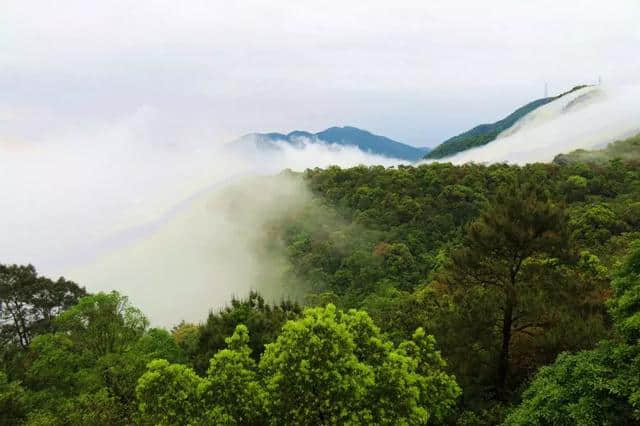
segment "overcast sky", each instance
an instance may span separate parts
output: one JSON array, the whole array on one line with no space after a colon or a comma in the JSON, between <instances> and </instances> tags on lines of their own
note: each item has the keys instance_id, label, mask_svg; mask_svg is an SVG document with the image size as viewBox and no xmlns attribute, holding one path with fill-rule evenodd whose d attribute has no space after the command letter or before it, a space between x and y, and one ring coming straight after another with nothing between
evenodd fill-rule
<instances>
[{"instance_id":1,"label":"overcast sky","mask_svg":"<svg viewBox=\"0 0 640 426\"><path fill-rule=\"evenodd\" d=\"M640 84L640 1L521 0L317 1L167 1L74 1L0 0L0 142L45 141L46 135L88 125L95 128L142 115L152 137L167 143L182 143L195 139L219 144L253 131L321 130L332 125L354 125L415 145L432 145L479 122L495 120L520 105L542 96L546 80L551 94L601 78L612 85Z\"/></svg>"}]
</instances>

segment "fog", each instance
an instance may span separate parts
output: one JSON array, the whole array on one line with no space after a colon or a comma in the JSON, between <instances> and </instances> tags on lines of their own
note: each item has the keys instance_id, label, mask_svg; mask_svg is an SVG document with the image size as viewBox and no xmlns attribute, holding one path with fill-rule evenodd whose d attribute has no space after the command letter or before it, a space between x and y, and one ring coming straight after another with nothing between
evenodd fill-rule
<instances>
[{"instance_id":1,"label":"fog","mask_svg":"<svg viewBox=\"0 0 640 426\"><path fill-rule=\"evenodd\" d=\"M189 139L178 145L156 140L153 130L157 123L152 111L143 108L127 118L98 126L84 126L62 129L32 143L0 142L0 234L2 238L0 257L2 263L33 263L40 272L49 276L63 275L94 291L117 290L125 294L148 315L154 324L171 325L183 319L193 321L205 319L208 310L220 307L234 295L242 296L254 288L275 299L284 297L277 284L285 260L279 252L263 251L266 223L294 211L309 196L300 180L285 176L267 178L286 168L301 171L309 167L325 167L333 164L347 167L362 164L397 165L400 161L368 154L354 147L306 143L297 148L284 144L276 151L237 152L216 141Z\"/></svg>"},{"instance_id":2,"label":"fog","mask_svg":"<svg viewBox=\"0 0 640 426\"><path fill-rule=\"evenodd\" d=\"M209 310L219 308L234 295L241 296L255 288L274 300L286 296L278 282L287 262L276 242L265 252L266 225L295 211L310 197L302 182L288 174L271 177L288 168L298 172L310 167L351 166L366 164L398 165L401 161L366 153L354 147L303 142L297 147L281 142L276 150L235 149L196 130L170 133L165 121L152 107L144 106L114 119L74 124L47 125L44 132L35 125L48 119L31 111L27 125L18 125L23 135L19 142L4 134L0 140L0 258L3 263L33 263L43 275L63 275L94 291L118 289L149 315L154 324L171 325L183 320L202 321ZM637 87L613 88L599 86L582 89L546 105L528 115L490 144L447 159L459 164L470 161L523 163L552 160L555 155L579 148L593 148L640 131L640 92Z\"/></svg>"},{"instance_id":3,"label":"fog","mask_svg":"<svg viewBox=\"0 0 640 426\"><path fill-rule=\"evenodd\" d=\"M624 87L590 86L562 97L539 108L524 117L511 128L500 134L496 140L479 148L468 150L443 160L459 164L469 162L488 163L505 162L517 164L551 161L557 154L570 152L579 148L586 149L603 147L608 143L640 133L640 86Z\"/></svg>"},{"instance_id":4,"label":"fog","mask_svg":"<svg viewBox=\"0 0 640 426\"><path fill-rule=\"evenodd\" d=\"M171 325L181 320L198 321L205 319L208 310L218 308L229 302L232 296L245 296L250 289L259 290L269 301L297 295L283 292L280 278L287 265L277 240L267 243L266 238L272 238L266 227L272 221L292 213L305 202L308 195L300 180L284 176L241 179L221 188L213 189L196 197L184 208L156 229L130 243L104 254L94 261L68 272L70 277L88 285L93 289L107 289L113 287L124 293L149 316L154 324Z\"/></svg>"},{"instance_id":5,"label":"fog","mask_svg":"<svg viewBox=\"0 0 640 426\"><path fill-rule=\"evenodd\" d=\"M286 173L272 178L286 168L301 172L308 167L349 166L364 164L398 165L401 161L366 153L352 146L328 145L303 141L297 147L280 142L275 150L238 149L194 132L180 135L180 143L173 143L177 136L157 131L167 127L152 107L144 107L109 121L47 127L46 133L33 128L31 142L0 139L0 230L1 235L0 258L3 263L33 263L41 273L51 276L63 275L94 291L118 289L149 315L154 324L171 325L183 320L200 321L210 309L220 308L233 295L241 296L255 288L274 300L286 296L278 282L287 262L276 242L265 252L266 225L295 211L310 197L301 181ZM613 88L599 86L582 89L537 109L489 144L447 159L459 164L470 161L523 163L552 160L555 155L576 149L597 147L640 131L640 92L637 87Z\"/></svg>"}]
</instances>

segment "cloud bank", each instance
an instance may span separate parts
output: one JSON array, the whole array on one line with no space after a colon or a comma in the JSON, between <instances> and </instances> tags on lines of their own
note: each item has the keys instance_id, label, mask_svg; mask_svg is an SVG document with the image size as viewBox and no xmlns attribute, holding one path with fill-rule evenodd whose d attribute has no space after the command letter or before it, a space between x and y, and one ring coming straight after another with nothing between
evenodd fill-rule
<instances>
[{"instance_id":1,"label":"cloud bank","mask_svg":"<svg viewBox=\"0 0 640 426\"><path fill-rule=\"evenodd\" d=\"M33 142L0 141L0 236L0 263L33 263L43 274L54 275L62 274L93 291L117 289L127 295L149 315L154 323L169 325L183 319L202 320L209 309L220 307L234 294L243 295L250 289L258 289L273 297L280 297L273 284L284 260L278 253L261 253L259 240L264 237L266 224L276 216L290 213L309 196L299 182L283 177L274 180L258 177L277 174L285 168L301 171L309 167L352 166L363 164L395 165L402 161L367 154L354 147L302 142L297 148L283 143L278 151L233 152L207 140L190 139L176 145L155 136L156 118L152 109L141 108L126 118L98 126L92 125L62 129Z\"/></svg>"},{"instance_id":2,"label":"cloud bank","mask_svg":"<svg viewBox=\"0 0 640 426\"><path fill-rule=\"evenodd\" d=\"M4 263L34 263L43 274L54 275L63 274L93 291L117 289L130 296L157 324L170 325L182 320L201 320L209 309L222 306L232 294L241 295L255 288L274 298L283 297L276 282L286 263L280 251L264 252L265 227L273 219L293 212L310 196L300 182L288 178L262 179L288 168L299 172L310 167L373 165L397 166L401 161L366 153L355 147L314 143L303 140L296 146L281 142L276 150L232 151L196 132L164 134L164 118L152 107L144 106L111 121L48 127L49 131L32 130L31 138L13 138L8 134L0 139L0 224L0 261ZM578 148L597 147L640 130L640 93L637 87L622 89L597 87L582 89L536 110L489 144L447 159L459 164L470 161L521 163L552 160L555 155ZM36 121L28 112L18 111L17 116Z\"/></svg>"},{"instance_id":3,"label":"cloud bank","mask_svg":"<svg viewBox=\"0 0 640 426\"><path fill-rule=\"evenodd\" d=\"M551 161L557 154L569 152L579 148L587 149L602 147L613 141L634 135L640 132L640 86L615 88L599 86L594 86L579 90L547 104L524 117L511 128L500 134L497 139L484 146L469 150L442 160L460 164L468 162L488 163L505 162L517 164Z\"/></svg>"}]
</instances>

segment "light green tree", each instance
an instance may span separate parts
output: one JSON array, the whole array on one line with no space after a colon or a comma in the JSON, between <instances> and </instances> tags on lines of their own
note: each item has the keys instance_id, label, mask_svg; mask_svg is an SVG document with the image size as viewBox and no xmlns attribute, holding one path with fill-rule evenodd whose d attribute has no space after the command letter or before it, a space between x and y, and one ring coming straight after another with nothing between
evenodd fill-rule
<instances>
[{"instance_id":1,"label":"light green tree","mask_svg":"<svg viewBox=\"0 0 640 426\"><path fill-rule=\"evenodd\" d=\"M375 378L372 370L356 356L358 350L365 351L365 348L358 349L354 338L343 318L332 304L325 308L307 309L302 319L286 323L281 333L273 344L268 345L260 363L260 369L265 377L265 384L269 394L269 411L273 414L275 424L342 424L365 420L369 414L365 409L368 390L375 386Z\"/></svg>"},{"instance_id":2,"label":"light green tree","mask_svg":"<svg viewBox=\"0 0 640 426\"><path fill-rule=\"evenodd\" d=\"M127 297L115 291L109 293L101 293L81 298L75 306L61 314L58 320L59 327L68 334L76 346L81 346L99 356L109 353L118 351L140 338L144 333L148 325L148 321L141 311L129 303Z\"/></svg>"},{"instance_id":3,"label":"light green tree","mask_svg":"<svg viewBox=\"0 0 640 426\"><path fill-rule=\"evenodd\" d=\"M227 422L244 425L255 425L266 424L264 408L266 404L266 394L260 382L256 369L256 364L250 355L248 328L243 325L239 325L232 336L226 339L228 348L216 353L210 362L207 380L200 386L199 393L206 406L214 408L208 410L206 415L208 420L219 424Z\"/></svg>"},{"instance_id":4,"label":"light green tree","mask_svg":"<svg viewBox=\"0 0 640 426\"><path fill-rule=\"evenodd\" d=\"M348 312L339 311L332 304L326 307L307 310L303 319L286 324L283 331L274 344L268 346L260 365L266 376L271 412L276 413L274 424L302 424L414 424L439 423L450 412L460 391L454 379L443 371L444 361L435 349L435 339L418 329L411 340L401 343L397 348L384 336L366 312L352 310Z\"/></svg>"},{"instance_id":5,"label":"light green tree","mask_svg":"<svg viewBox=\"0 0 640 426\"><path fill-rule=\"evenodd\" d=\"M158 424L197 424L201 423L257 425L261 424L280 425L291 424L310 425L361 424L438 424L450 414L460 390L453 377L444 372L444 362L435 346L435 339L418 329L411 340L396 346L380 332L366 312L353 310L344 313L330 304L325 308L307 309L302 318L287 322L275 342L268 345L257 367L250 355L248 330L240 324L231 338L227 339L228 349L220 351L212 358L207 378L199 378L191 369L155 360L138 382L137 393L143 418Z\"/></svg>"},{"instance_id":6,"label":"light green tree","mask_svg":"<svg viewBox=\"0 0 640 426\"><path fill-rule=\"evenodd\" d=\"M82 298L77 305L64 312L56 321L57 333L40 335L33 339L29 348L29 363L25 375L25 384L29 388L28 399L31 410L29 423L46 423L53 417L59 424L118 424L131 423L137 411L135 389L138 379L144 372L148 363L154 359L161 358L176 363L185 361L184 353L167 331L159 329L147 330L147 320L138 309L130 305L127 298L116 292L100 293Z\"/></svg>"},{"instance_id":7,"label":"light green tree","mask_svg":"<svg viewBox=\"0 0 640 426\"><path fill-rule=\"evenodd\" d=\"M198 394L198 389L204 379L198 377L192 369L180 364L171 364L165 360L155 360L148 364L147 370L140 378L136 388L136 392L139 402L139 410L144 421L158 425L185 425L196 424L200 422L203 411L202 401Z\"/></svg>"},{"instance_id":8,"label":"light green tree","mask_svg":"<svg viewBox=\"0 0 640 426\"><path fill-rule=\"evenodd\" d=\"M164 360L157 360L150 363L147 371L139 380L136 390L141 416L144 421L162 425L185 424L228 424L251 425L267 424L264 410L265 402L265 395L257 376L255 361L250 356L248 329L243 325L239 325L233 335L226 339L228 348L218 352L211 360L207 377L201 378L190 368L177 364L170 364Z\"/></svg>"}]
</instances>

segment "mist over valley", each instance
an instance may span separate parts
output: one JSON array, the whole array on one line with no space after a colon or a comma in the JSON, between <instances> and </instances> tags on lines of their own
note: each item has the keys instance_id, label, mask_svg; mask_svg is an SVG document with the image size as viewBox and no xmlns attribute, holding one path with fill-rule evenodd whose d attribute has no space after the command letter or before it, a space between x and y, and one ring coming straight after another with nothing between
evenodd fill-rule
<instances>
[{"instance_id":1,"label":"mist over valley","mask_svg":"<svg viewBox=\"0 0 640 426\"><path fill-rule=\"evenodd\" d=\"M636 0L515 2L506 0L312 2L119 0L55 2L4 0L0 18L0 426L171 425L428 425L445 426L630 425L640 423L640 2Z\"/></svg>"}]
</instances>

